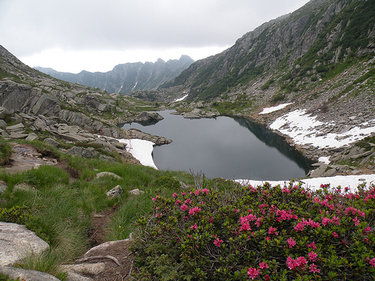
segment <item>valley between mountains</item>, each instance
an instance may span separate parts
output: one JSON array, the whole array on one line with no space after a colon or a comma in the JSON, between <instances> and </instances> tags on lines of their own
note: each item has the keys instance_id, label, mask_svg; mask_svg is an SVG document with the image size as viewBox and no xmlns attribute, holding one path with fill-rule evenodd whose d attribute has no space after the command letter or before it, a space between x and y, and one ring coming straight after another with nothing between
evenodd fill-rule
<instances>
[{"instance_id":1,"label":"valley between mountains","mask_svg":"<svg viewBox=\"0 0 375 281\"><path fill-rule=\"evenodd\" d=\"M296 11L272 20L245 34L224 52L195 62L185 55L174 61L117 65L111 72L70 74L39 68L53 76L28 67L0 44L0 280L85 280L375 280L375 6L373 0L312 0ZM224 116L243 118L282 138L291 150L296 151L311 162L311 169L305 178L276 181L244 179L209 178L199 172L158 170L152 158L153 147L171 144L173 139L133 129L122 129L124 123L156 124L164 118L156 112L170 109L185 118L194 119Z\"/></svg>"}]
</instances>

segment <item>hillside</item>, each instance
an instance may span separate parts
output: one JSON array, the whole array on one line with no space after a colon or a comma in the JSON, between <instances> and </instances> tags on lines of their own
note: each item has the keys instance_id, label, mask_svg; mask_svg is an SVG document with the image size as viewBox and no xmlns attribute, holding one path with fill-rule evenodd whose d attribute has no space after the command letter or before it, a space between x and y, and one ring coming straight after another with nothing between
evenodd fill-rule
<instances>
[{"instance_id":1,"label":"hillside","mask_svg":"<svg viewBox=\"0 0 375 281\"><path fill-rule=\"evenodd\" d=\"M297 11L266 23L241 37L232 47L221 53L194 63L173 80L163 85L156 91L135 94L137 97L152 100L167 100L171 101L189 95L183 102L172 103L176 110L188 118L211 117L219 115L239 116L251 119L268 127L285 138L293 146L309 158L319 162L314 176L371 172L375 167L375 153L371 145L375 131L375 29L375 6L373 1L348 0L312 0Z\"/></svg>"},{"instance_id":2,"label":"hillside","mask_svg":"<svg viewBox=\"0 0 375 281\"><path fill-rule=\"evenodd\" d=\"M1 137L10 140L43 141L71 154L92 158L100 157L114 161L138 162L126 151L124 143L119 143L116 139L133 137L152 141L159 144L167 143L171 141L161 137L151 136L138 131L125 131L118 126L126 121L148 121L159 118L158 114L143 112L157 109L159 105L147 103L117 94L109 94L103 91L55 79L29 67L21 62L4 48L0 45L0 114L1 118L0 127Z\"/></svg>"},{"instance_id":3,"label":"hillside","mask_svg":"<svg viewBox=\"0 0 375 281\"><path fill-rule=\"evenodd\" d=\"M256 103L273 102L295 98L297 94L309 93L310 87L316 87L331 79L351 66L360 65L369 60L374 55L375 41L375 6L373 1L352 0L313 0L295 12L278 18L264 24L240 38L232 47L219 54L194 63L186 70L173 80L161 86L160 90L170 92L180 91L189 92L189 100L210 100L222 98L227 99L232 93L245 93L249 98L256 99Z\"/></svg>"},{"instance_id":4,"label":"hillside","mask_svg":"<svg viewBox=\"0 0 375 281\"><path fill-rule=\"evenodd\" d=\"M148 90L154 89L177 76L190 65L194 61L188 56L182 55L179 60L169 60L166 62L159 58L155 63L148 62L144 63L139 62L135 63L128 63L116 65L111 71L105 72L94 72L82 71L77 74L56 71L50 68L36 67L37 70L62 80L88 86L102 89L110 93L116 93L127 94L135 91Z\"/></svg>"}]
</instances>

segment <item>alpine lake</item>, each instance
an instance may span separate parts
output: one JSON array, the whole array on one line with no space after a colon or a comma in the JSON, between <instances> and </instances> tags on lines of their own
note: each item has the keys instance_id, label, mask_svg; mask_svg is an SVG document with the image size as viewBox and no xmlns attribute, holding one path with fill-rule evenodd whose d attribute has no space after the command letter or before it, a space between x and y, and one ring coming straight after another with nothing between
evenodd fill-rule
<instances>
[{"instance_id":1,"label":"alpine lake","mask_svg":"<svg viewBox=\"0 0 375 281\"><path fill-rule=\"evenodd\" d=\"M158 169L164 170L185 171L197 174L203 174L207 177L212 178L218 177L230 179L275 180L286 180L304 177L309 170L311 163L292 147L281 137L263 126L246 119L222 116L214 118L186 119L182 116L173 114L172 110L157 112L165 118L155 124L143 125L137 123L125 124L124 129L134 128L155 135L166 137L174 140L170 145L154 146L153 155L153 160Z\"/></svg>"}]
</instances>

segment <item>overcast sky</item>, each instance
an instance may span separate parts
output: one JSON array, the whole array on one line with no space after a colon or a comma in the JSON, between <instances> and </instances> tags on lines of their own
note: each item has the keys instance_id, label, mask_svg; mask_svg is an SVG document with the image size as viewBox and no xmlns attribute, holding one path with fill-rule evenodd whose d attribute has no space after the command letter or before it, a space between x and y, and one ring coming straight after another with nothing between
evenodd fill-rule
<instances>
[{"instance_id":1,"label":"overcast sky","mask_svg":"<svg viewBox=\"0 0 375 281\"><path fill-rule=\"evenodd\" d=\"M233 45L238 38L265 22L293 11L304 5L309 0L31 0L0 0L0 44L30 66L51 67L60 71L78 72L83 69L91 71L107 71L120 63L142 61L154 61L159 57L165 60L178 58L184 53L196 60L215 54Z\"/></svg>"}]
</instances>

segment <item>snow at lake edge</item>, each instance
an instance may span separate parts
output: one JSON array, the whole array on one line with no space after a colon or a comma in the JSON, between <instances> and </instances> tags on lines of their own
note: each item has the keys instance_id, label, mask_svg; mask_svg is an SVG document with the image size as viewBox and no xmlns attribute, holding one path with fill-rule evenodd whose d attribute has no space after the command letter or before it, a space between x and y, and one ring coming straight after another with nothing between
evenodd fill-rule
<instances>
[{"instance_id":1,"label":"snow at lake edge","mask_svg":"<svg viewBox=\"0 0 375 281\"><path fill-rule=\"evenodd\" d=\"M151 167L157 169L157 168L153 160L152 154L153 150L154 143L150 141L138 139L120 139L118 140L120 143L124 143L127 145L126 148L127 152L131 153L133 157L137 159L142 165Z\"/></svg>"},{"instance_id":2,"label":"snow at lake edge","mask_svg":"<svg viewBox=\"0 0 375 281\"><path fill-rule=\"evenodd\" d=\"M285 104L280 104L276 106L273 107L263 108L262 112L258 113L262 115L265 114L271 113L282 109L286 107L291 104L293 103L283 103Z\"/></svg>"},{"instance_id":3,"label":"snow at lake edge","mask_svg":"<svg viewBox=\"0 0 375 281\"><path fill-rule=\"evenodd\" d=\"M316 190L320 188L321 184L329 184L331 188L340 186L343 188L348 187L351 192L356 192L358 185L365 184L366 187L368 187L375 184L375 174L370 174L366 175L355 175L339 176L327 177L311 178L301 179L293 182L298 185L298 182L302 182L302 187L307 189ZM257 186L262 185L266 182L270 183L272 187L278 185L288 187L290 182L291 181L285 180L277 181L257 180L237 179L239 180L234 180L242 185L248 185Z\"/></svg>"}]
</instances>

